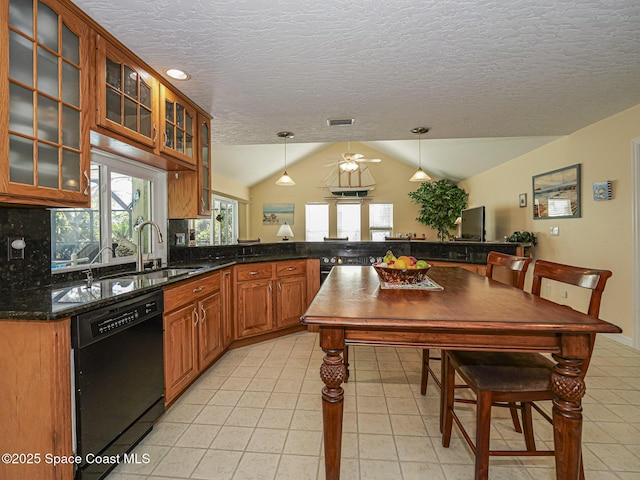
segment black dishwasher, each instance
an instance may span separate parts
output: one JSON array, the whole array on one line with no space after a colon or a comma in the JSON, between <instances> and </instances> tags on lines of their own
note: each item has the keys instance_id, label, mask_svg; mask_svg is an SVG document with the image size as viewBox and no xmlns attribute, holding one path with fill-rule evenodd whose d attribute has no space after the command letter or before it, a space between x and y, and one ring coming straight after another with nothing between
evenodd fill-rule
<instances>
[{"instance_id":1,"label":"black dishwasher","mask_svg":"<svg viewBox=\"0 0 640 480\"><path fill-rule=\"evenodd\" d=\"M75 422L74 437L75 453L82 461L76 465L75 478L79 480L97 480L105 477L109 471L120 463L142 460L126 454L150 431L155 421L164 411L163 332L162 316L163 306L162 292L154 292L72 317L73 373Z\"/></svg>"}]
</instances>

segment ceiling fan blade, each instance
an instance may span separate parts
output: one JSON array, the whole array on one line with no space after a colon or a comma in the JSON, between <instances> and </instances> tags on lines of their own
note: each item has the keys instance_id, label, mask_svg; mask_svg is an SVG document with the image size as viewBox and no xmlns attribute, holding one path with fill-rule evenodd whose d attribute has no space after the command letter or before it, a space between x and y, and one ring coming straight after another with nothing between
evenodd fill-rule
<instances>
[{"instance_id":1,"label":"ceiling fan blade","mask_svg":"<svg viewBox=\"0 0 640 480\"><path fill-rule=\"evenodd\" d=\"M323 165L326 167L337 165L344 163L344 161L337 161L339 162L334 162L329 164Z\"/></svg>"},{"instance_id":2,"label":"ceiling fan blade","mask_svg":"<svg viewBox=\"0 0 640 480\"><path fill-rule=\"evenodd\" d=\"M358 162L362 162L377 163L381 162L382 160L378 158L371 159L365 158L361 158L354 161Z\"/></svg>"},{"instance_id":3,"label":"ceiling fan blade","mask_svg":"<svg viewBox=\"0 0 640 480\"><path fill-rule=\"evenodd\" d=\"M364 157L364 155L358 153L350 152L349 152L342 153L342 156L343 160L348 161L354 161Z\"/></svg>"}]
</instances>

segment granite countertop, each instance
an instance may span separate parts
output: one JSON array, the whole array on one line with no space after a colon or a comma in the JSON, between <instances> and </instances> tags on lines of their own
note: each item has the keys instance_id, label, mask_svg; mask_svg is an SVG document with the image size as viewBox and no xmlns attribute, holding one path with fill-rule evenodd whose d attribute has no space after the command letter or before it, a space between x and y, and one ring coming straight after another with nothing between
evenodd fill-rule
<instances>
[{"instance_id":1,"label":"granite countertop","mask_svg":"<svg viewBox=\"0 0 640 480\"><path fill-rule=\"evenodd\" d=\"M158 290L168 285L196 277L200 275L233 265L235 261L224 260L216 262L191 266L197 272L166 278L136 278L136 274L128 274L124 273L120 276L94 280L92 285L88 288L85 281L79 282L70 282L35 288L4 292L0 301L0 318L12 320L55 320L78 314L119 301L126 300L145 293Z\"/></svg>"},{"instance_id":2,"label":"granite countertop","mask_svg":"<svg viewBox=\"0 0 640 480\"><path fill-rule=\"evenodd\" d=\"M155 278L151 279L137 278L135 274L125 273L95 280L89 289L85 281L75 281L28 289L5 289L0 296L0 319L11 320L58 320L143 294L161 289L166 286L234 265L308 258L307 255L292 254L280 254L231 258L205 259L201 261L172 263L168 268L195 269L195 272L167 278Z\"/></svg>"}]
</instances>

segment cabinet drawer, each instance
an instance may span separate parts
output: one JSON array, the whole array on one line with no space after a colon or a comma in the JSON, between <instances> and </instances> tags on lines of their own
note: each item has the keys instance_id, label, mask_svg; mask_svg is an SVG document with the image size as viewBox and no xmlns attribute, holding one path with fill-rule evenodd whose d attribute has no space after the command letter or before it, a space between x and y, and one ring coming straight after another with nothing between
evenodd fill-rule
<instances>
[{"instance_id":1,"label":"cabinet drawer","mask_svg":"<svg viewBox=\"0 0 640 480\"><path fill-rule=\"evenodd\" d=\"M167 287L164 291L164 309L166 313L176 308L186 304L196 299L220 290L220 273L218 272L209 275L201 276L195 279L177 284L178 285Z\"/></svg>"},{"instance_id":2,"label":"cabinet drawer","mask_svg":"<svg viewBox=\"0 0 640 480\"><path fill-rule=\"evenodd\" d=\"M292 275L299 275L306 274L306 260L297 260L293 261L285 261L276 263L277 273L277 277L280 277Z\"/></svg>"},{"instance_id":3,"label":"cabinet drawer","mask_svg":"<svg viewBox=\"0 0 640 480\"><path fill-rule=\"evenodd\" d=\"M236 266L236 281L243 281L261 279L267 279L272 277L272 263L255 263L253 264L240 266Z\"/></svg>"}]
</instances>

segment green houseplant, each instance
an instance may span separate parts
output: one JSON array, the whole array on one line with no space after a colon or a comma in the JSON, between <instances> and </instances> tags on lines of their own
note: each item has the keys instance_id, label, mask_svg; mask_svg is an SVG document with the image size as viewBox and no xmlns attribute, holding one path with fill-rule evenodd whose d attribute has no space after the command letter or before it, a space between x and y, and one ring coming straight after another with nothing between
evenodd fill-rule
<instances>
[{"instance_id":1,"label":"green houseplant","mask_svg":"<svg viewBox=\"0 0 640 480\"><path fill-rule=\"evenodd\" d=\"M434 182L423 182L417 190L408 194L413 201L420 206L419 216L415 220L438 231L439 241L443 241L450 236L449 229L454 227L456 219L460 216L461 211L467 206L468 193L449 180L444 179Z\"/></svg>"}]
</instances>

